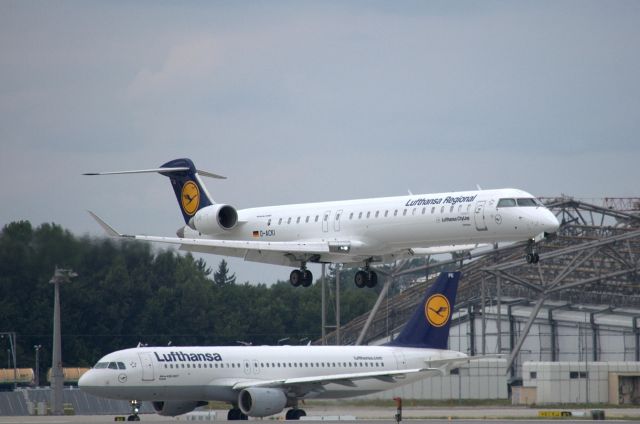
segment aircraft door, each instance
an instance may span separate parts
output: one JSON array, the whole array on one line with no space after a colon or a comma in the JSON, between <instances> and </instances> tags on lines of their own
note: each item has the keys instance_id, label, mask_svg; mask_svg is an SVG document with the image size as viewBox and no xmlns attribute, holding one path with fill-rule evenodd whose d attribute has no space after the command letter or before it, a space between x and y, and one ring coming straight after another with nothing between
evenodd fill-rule
<instances>
[{"instance_id":1,"label":"aircraft door","mask_svg":"<svg viewBox=\"0 0 640 424\"><path fill-rule=\"evenodd\" d=\"M343 210L338 210L335 215L334 220L334 231L339 232L340 230L340 220Z\"/></svg>"},{"instance_id":2,"label":"aircraft door","mask_svg":"<svg viewBox=\"0 0 640 424\"><path fill-rule=\"evenodd\" d=\"M244 372L246 375L250 375L251 373L251 365L249 360L244 360L243 362L244 368Z\"/></svg>"},{"instance_id":3,"label":"aircraft door","mask_svg":"<svg viewBox=\"0 0 640 424\"><path fill-rule=\"evenodd\" d=\"M331 213L330 209L329 211L324 212L322 223L323 228L323 232L328 232L329 228L329 220Z\"/></svg>"},{"instance_id":4,"label":"aircraft door","mask_svg":"<svg viewBox=\"0 0 640 424\"><path fill-rule=\"evenodd\" d=\"M144 353L140 353L139 356L141 361L142 367L142 381L154 381L155 377L154 372L153 362L151 353L146 352Z\"/></svg>"},{"instance_id":5,"label":"aircraft door","mask_svg":"<svg viewBox=\"0 0 640 424\"><path fill-rule=\"evenodd\" d=\"M478 201L475 206L475 215L474 213L476 229L479 231L487 231L487 226L485 220L485 201Z\"/></svg>"},{"instance_id":6,"label":"aircraft door","mask_svg":"<svg viewBox=\"0 0 640 424\"><path fill-rule=\"evenodd\" d=\"M406 365L406 360L403 353L399 351L394 351L394 355L398 369L405 369L407 364Z\"/></svg>"}]
</instances>

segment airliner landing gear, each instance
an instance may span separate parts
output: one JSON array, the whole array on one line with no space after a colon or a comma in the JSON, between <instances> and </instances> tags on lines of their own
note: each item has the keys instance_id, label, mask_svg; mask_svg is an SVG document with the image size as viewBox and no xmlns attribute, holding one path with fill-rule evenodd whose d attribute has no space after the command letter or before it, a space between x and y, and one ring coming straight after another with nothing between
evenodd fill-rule
<instances>
[{"instance_id":1,"label":"airliner landing gear","mask_svg":"<svg viewBox=\"0 0 640 424\"><path fill-rule=\"evenodd\" d=\"M290 275L290 284L295 287L302 285L304 287L308 287L312 284L313 280L313 274L307 269L304 263L299 270L293 270Z\"/></svg>"},{"instance_id":2,"label":"airliner landing gear","mask_svg":"<svg viewBox=\"0 0 640 424\"><path fill-rule=\"evenodd\" d=\"M299 420L301 417L306 416L306 412L304 410L296 408L292 408L286 412L285 419L288 420Z\"/></svg>"},{"instance_id":3,"label":"airliner landing gear","mask_svg":"<svg viewBox=\"0 0 640 424\"><path fill-rule=\"evenodd\" d=\"M525 259L527 263L531 264L535 264L539 262L539 255L537 252L537 247L535 241L532 239L530 239L527 245Z\"/></svg>"},{"instance_id":4,"label":"airliner landing gear","mask_svg":"<svg viewBox=\"0 0 640 424\"><path fill-rule=\"evenodd\" d=\"M136 400L131 400L130 403L131 410L132 414L128 416L127 421L140 421L140 418L138 414L139 412L140 406L140 402Z\"/></svg>"},{"instance_id":5,"label":"airliner landing gear","mask_svg":"<svg viewBox=\"0 0 640 424\"><path fill-rule=\"evenodd\" d=\"M377 282L377 272L373 271L368 268L364 270L360 270L356 272L354 279L355 285L359 288L367 287L371 288L376 286Z\"/></svg>"},{"instance_id":6,"label":"airliner landing gear","mask_svg":"<svg viewBox=\"0 0 640 424\"><path fill-rule=\"evenodd\" d=\"M228 412L227 420L229 421L236 420L248 420L248 416L242 412L239 408L235 407L231 409Z\"/></svg>"}]
</instances>

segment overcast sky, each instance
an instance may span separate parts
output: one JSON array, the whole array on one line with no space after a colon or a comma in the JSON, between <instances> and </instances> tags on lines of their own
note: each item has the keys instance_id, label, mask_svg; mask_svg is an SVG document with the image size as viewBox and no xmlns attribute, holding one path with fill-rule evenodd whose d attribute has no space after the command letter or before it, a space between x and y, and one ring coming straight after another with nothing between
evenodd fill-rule
<instances>
[{"instance_id":1,"label":"overcast sky","mask_svg":"<svg viewBox=\"0 0 640 424\"><path fill-rule=\"evenodd\" d=\"M640 1L394 1L134 2L0 1L0 225L28 218L32 223L55 222L78 234L103 235L85 210L94 210L122 232L172 236L183 221L167 179L158 175L83 177L82 172L156 167L170 159L190 156L199 168L230 177L223 181L205 181L215 200L240 207L406 194L470 189L516 187L540 196L567 194L578 197L639 196L640 173ZM288 277L288 268L234 261L231 266L241 280L266 281ZM208 262L215 267L220 257L208 257Z\"/></svg>"}]
</instances>

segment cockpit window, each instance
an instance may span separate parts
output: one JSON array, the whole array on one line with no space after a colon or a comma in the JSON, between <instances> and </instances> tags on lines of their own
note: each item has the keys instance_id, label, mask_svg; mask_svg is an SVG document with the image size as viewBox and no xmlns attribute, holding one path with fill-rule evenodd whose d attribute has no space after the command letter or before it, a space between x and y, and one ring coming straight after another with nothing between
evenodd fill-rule
<instances>
[{"instance_id":1,"label":"cockpit window","mask_svg":"<svg viewBox=\"0 0 640 424\"><path fill-rule=\"evenodd\" d=\"M539 206L539 205L536 199L532 198L518 198L517 201L518 206L523 207L534 207Z\"/></svg>"},{"instance_id":2,"label":"cockpit window","mask_svg":"<svg viewBox=\"0 0 640 424\"><path fill-rule=\"evenodd\" d=\"M515 199L505 198L504 199L500 199L497 205L498 208L503 207L514 207L516 206L516 202Z\"/></svg>"},{"instance_id":3,"label":"cockpit window","mask_svg":"<svg viewBox=\"0 0 640 424\"><path fill-rule=\"evenodd\" d=\"M127 369L126 368L123 362L117 362L118 368L118 369L123 370Z\"/></svg>"},{"instance_id":4,"label":"cockpit window","mask_svg":"<svg viewBox=\"0 0 640 424\"><path fill-rule=\"evenodd\" d=\"M118 367L116 363L114 362L110 362L108 366L109 369L118 369Z\"/></svg>"},{"instance_id":5,"label":"cockpit window","mask_svg":"<svg viewBox=\"0 0 640 424\"><path fill-rule=\"evenodd\" d=\"M109 363L105 362L99 362L93 367L96 369L103 369L108 367Z\"/></svg>"}]
</instances>

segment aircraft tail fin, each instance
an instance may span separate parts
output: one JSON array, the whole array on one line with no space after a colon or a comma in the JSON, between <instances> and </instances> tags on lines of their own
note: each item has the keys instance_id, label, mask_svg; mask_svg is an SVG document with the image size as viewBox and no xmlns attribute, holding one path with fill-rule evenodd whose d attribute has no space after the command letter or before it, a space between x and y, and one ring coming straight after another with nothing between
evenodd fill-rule
<instances>
[{"instance_id":1,"label":"aircraft tail fin","mask_svg":"<svg viewBox=\"0 0 640 424\"><path fill-rule=\"evenodd\" d=\"M190 220L197 211L205 207L215 203L199 177L204 176L220 179L225 179L225 177L205 171L197 170L193 162L187 158L182 158L169 161L158 168L126 171L117 171L86 173L83 175L106 175L125 174L148 173L159 173L169 178L186 224L189 224Z\"/></svg>"},{"instance_id":2,"label":"aircraft tail fin","mask_svg":"<svg viewBox=\"0 0 640 424\"><path fill-rule=\"evenodd\" d=\"M442 272L437 279L427 291L422 301L397 338L386 345L392 346L424 348L447 349L448 343L450 324L458 286L458 282L461 276L461 272Z\"/></svg>"}]
</instances>

